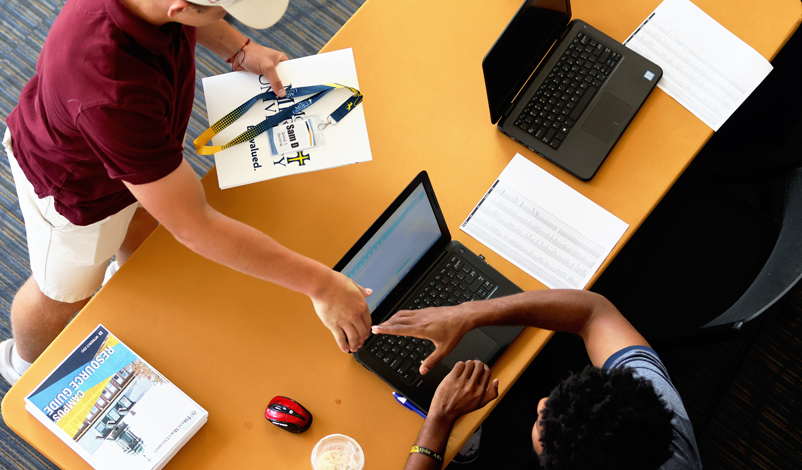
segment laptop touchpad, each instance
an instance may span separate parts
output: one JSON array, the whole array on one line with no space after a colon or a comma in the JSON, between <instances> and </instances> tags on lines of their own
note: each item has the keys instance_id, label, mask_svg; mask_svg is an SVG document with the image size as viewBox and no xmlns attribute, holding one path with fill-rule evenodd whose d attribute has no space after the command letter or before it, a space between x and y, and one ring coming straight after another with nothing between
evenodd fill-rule
<instances>
[{"instance_id":1,"label":"laptop touchpad","mask_svg":"<svg viewBox=\"0 0 802 470\"><path fill-rule=\"evenodd\" d=\"M484 361L488 360L488 356L496 346L497 342L477 328L468 332L449 355L441 361L443 364L452 369L457 362L478 359Z\"/></svg>"},{"instance_id":2,"label":"laptop touchpad","mask_svg":"<svg viewBox=\"0 0 802 470\"><path fill-rule=\"evenodd\" d=\"M609 93L605 94L593 110L587 121L583 124L582 128L605 143L610 142L633 108Z\"/></svg>"}]
</instances>

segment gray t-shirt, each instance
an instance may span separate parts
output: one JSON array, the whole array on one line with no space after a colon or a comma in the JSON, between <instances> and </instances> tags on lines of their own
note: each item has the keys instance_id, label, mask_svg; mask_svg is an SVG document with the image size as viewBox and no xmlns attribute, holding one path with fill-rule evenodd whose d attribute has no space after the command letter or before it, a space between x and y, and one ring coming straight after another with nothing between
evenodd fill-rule
<instances>
[{"instance_id":1,"label":"gray t-shirt","mask_svg":"<svg viewBox=\"0 0 802 470\"><path fill-rule=\"evenodd\" d=\"M603 366L604 370L619 367L628 367L634 369L634 375L649 380L653 385L657 393L665 402L668 408L674 412L674 417L671 422L673 427L673 440L671 446L673 454L660 468L660 470L700 470L702 466L692 426L679 394L671 382L667 371L654 350L644 346L632 346L623 349L610 356Z\"/></svg>"}]
</instances>

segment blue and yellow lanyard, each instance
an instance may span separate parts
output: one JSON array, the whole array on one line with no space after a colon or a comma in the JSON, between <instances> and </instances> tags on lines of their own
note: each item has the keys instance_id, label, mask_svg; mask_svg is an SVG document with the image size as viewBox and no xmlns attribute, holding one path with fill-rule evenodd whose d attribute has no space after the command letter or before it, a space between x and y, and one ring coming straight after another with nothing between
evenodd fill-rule
<instances>
[{"instance_id":1,"label":"blue and yellow lanyard","mask_svg":"<svg viewBox=\"0 0 802 470\"><path fill-rule=\"evenodd\" d=\"M226 115L215 123L194 140L194 145L197 153L203 155L210 155L238 144L249 141L268 129L303 111L331 91L342 88L350 90L353 94L328 117L337 123L363 100L363 95L358 89L338 84L327 84L294 88L287 88L285 98L280 98L272 91L265 92L255 96ZM291 98L307 95L311 96L267 118L222 146L209 146L205 145L216 135L241 117L255 104L261 100L274 100Z\"/></svg>"}]
</instances>

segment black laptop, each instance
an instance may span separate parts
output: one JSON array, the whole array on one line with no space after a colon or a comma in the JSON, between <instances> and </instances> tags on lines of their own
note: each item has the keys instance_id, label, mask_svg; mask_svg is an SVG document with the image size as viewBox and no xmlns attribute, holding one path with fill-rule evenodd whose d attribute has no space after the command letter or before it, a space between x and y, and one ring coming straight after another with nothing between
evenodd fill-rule
<instances>
[{"instance_id":1,"label":"black laptop","mask_svg":"<svg viewBox=\"0 0 802 470\"><path fill-rule=\"evenodd\" d=\"M583 21L571 19L570 1L566 0L526 0L486 56L482 63L492 122L504 133L582 180L588 180L592 178L662 75L661 68Z\"/></svg>"},{"instance_id":2,"label":"black laptop","mask_svg":"<svg viewBox=\"0 0 802 470\"><path fill-rule=\"evenodd\" d=\"M360 285L373 289L373 295L367 298L373 324L382 323L399 310L454 305L464 302L487 299L522 292L519 288L459 242L452 240L426 172L420 172L333 269L343 273ZM421 409L427 412L437 386L457 361L478 359L488 364L493 363L524 327L489 327L471 330L447 357L425 375L419 374L418 367L435 349L431 341L416 338L388 335L372 335L354 355L358 361Z\"/></svg>"}]
</instances>

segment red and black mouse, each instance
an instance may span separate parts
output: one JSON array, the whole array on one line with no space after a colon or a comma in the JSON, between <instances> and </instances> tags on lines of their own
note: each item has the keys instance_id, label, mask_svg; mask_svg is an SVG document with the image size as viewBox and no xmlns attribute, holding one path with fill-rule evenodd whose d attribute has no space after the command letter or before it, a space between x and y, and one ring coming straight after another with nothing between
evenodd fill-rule
<instances>
[{"instance_id":1,"label":"red and black mouse","mask_svg":"<svg viewBox=\"0 0 802 470\"><path fill-rule=\"evenodd\" d=\"M265 412L265 417L273 424L283 429L293 433L301 433L307 430L312 422L312 414L299 403L289 398L281 396L276 396L270 401Z\"/></svg>"}]
</instances>

